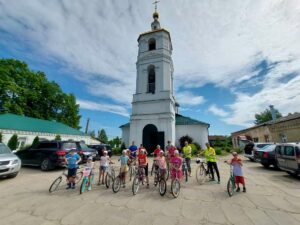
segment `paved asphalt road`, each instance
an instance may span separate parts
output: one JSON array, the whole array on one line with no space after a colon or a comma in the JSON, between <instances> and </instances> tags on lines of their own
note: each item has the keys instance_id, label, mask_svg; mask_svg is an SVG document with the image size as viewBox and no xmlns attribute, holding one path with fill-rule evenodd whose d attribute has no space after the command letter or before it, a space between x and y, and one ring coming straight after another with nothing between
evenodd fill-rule
<instances>
[{"instance_id":1,"label":"paved asphalt road","mask_svg":"<svg viewBox=\"0 0 300 225\"><path fill-rule=\"evenodd\" d=\"M38 169L25 167L15 179L0 179L0 225L7 225L78 225L85 224L89 225L98 224L104 225L135 224L170 224L174 225L211 224L251 224L264 225L285 224L289 225L300 224L300 179L291 177L284 172L264 168L259 164L245 160L244 169L247 186L247 193L239 193L229 198L226 191L226 185L229 174L229 167L223 163L224 157L218 161L221 172L221 185L214 182L208 182L202 185L197 184L194 172L192 179L187 183L182 183L182 189L179 197L175 200L169 193L162 198L152 184L148 190L143 186L135 197L131 193L131 183L115 195L111 189L95 185L92 191L79 195L79 190L66 190L62 189L49 195L48 189L52 181L61 174L61 170L42 172ZM193 162L193 172L197 163Z\"/></svg>"}]
</instances>

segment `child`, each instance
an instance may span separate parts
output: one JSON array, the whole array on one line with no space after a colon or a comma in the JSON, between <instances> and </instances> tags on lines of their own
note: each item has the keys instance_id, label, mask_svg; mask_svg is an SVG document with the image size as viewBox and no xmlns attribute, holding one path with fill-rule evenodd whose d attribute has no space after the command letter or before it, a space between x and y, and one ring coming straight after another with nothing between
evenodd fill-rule
<instances>
[{"instance_id":1,"label":"child","mask_svg":"<svg viewBox=\"0 0 300 225\"><path fill-rule=\"evenodd\" d=\"M129 150L127 149L122 151L122 155L120 157L118 161L120 161L121 162L120 173L122 179L123 187L124 189L125 187L125 185L126 175L128 171L128 164L129 158L127 154Z\"/></svg>"},{"instance_id":2,"label":"child","mask_svg":"<svg viewBox=\"0 0 300 225\"><path fill-rule=\"evenodd\" d=\"M101 156L100 161L100 166L99 170L100 170L99 176L98 185L100 185L101 178L102 176L102 184L104 184L104 179L106 172L106 171L108 167L108 163L110 163L111 162L107 151L104 151L103 154L103 156Z\"/></svg>"},{"instance_id":3,"label":"child","mask_svg":"<svg viewBox=\"0 0 300 225\"><path fill-rule=\"evenodd\" d=\"M92 183L92 178L94 175L94 168L95 170L94 166L94 162L92 160L94 159L91 157L89 157L85 166L86 169L90 170L89 180L89 184L88 191L92 190L91 189Z\"/></svg>"},{"instance_id":4,"label":"child","mask_svg":"<svg viewBox=\"0 0 300 225\"><path fill-rule=\"evenodd\" d=\"M75 181L78 165L78 164L81 160L81 158L76 152L76 148L72 148L69 154L66 155L65 160L66 163L68 168L68 176L67 174L68 181L68 185L66 189L75 189Z\"/></svg>"},{"instance_id":5,"label":"child","mask_svg":"<svg viewBox=\"0 0 300 225\"><path fill-rule=\"evenodd\" d=\"M165 178L164 177L166 173L166 167L167 169L166 160L164 154L165 153L161 150L158 157L155 158L156 162L157 165L160 172L161 178Z\"/></svg>"},{"instance_id":6,"label":"child","mask_svg":"<svg viewBox=\"0 0 300 225\"><path fill-rule=\"evenodd\" d=\"M176 174L179 179L183 178L182 177L182 161L183 161L181 157L179 156L179 152L180 151L176 150L174 152L174 158L173 156L170 160L171 168L170 172L171 176L172 181L173 180L176 178Z\"/></svg>"},{"instance_id":7,"label":"child","mask_svg":"<svg viewBox=\"0 0 300 225\"><path fill-rule=\"evenodd\" d=\"M232 153L233 157L229 163L230 164L233 166L233 173L235 178L235 182L237 186L237 187L236 191L239 192L240 190L239 184L240 182L243 186L243 192L247 192L246 191L245 183L243 175L242 166L243 166L242 161L238 156L237 152L234 152Z\"/></svg>"},{"instance_id":8,"label":"child","mask_svg":"<svg viewBox=\"0 0 300 225\"><path fill-rule=\"evenodd\" d=\"M148 164L147 153L145 149L142 149L140 152L140 154L138 154L138 161L139 167L143 167L145 170L145 174L147 185L147 189L149 186L148 170Z\"/></svg>"}]
</instances>

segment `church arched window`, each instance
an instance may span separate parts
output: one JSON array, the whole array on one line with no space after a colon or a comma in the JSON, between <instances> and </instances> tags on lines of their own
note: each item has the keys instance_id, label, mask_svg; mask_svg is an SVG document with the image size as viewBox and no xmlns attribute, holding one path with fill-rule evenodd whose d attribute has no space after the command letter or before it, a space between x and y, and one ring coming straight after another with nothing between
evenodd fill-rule
<instances>
[{"instance_id":1,"label":"church arched window","mask_svg":"<svg viewBox=\"0 0 300 225\"><path fill-rule=\"evenodd\" d=\"M157 49L156 48L156 40L153 38L151 38L148 42L149 47L149 51Z\"/></svg>"},{"instance_id":2,"label":"church arched window","mask_svg":"<svg viewBox=\"0 0 300 225\"><path fill-rule=\"evenodd\" d=\"M152 65L151 64L148 68L148 92L154 94L155 92L155 67Z\"/></svg>"}]
</instances>

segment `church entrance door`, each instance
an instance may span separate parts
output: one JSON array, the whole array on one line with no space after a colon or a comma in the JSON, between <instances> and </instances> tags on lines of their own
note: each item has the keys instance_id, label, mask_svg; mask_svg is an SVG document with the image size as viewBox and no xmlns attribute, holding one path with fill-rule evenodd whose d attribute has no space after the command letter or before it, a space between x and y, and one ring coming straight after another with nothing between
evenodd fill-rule
<instances>
[{"instance_id":1,"label":"church entrance door","mask_svg":"<svg viewBox=\"0 0 300 225\"><path fill-rule=\"evenodd\" d=\"M158 130L156 126L152 124L149 124L145 126L143 130L143 144L146 149L147 149L148 153L152 153L155 149L157 145L160 145L163 150L164 148L164 132L158 132Z\"/></svg>"}]
</instances>

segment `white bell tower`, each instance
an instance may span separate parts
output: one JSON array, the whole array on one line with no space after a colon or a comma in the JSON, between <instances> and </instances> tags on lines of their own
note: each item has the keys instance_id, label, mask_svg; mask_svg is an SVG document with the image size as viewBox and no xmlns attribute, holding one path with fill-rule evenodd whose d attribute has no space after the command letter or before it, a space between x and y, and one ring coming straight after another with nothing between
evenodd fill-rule
<instances>
[{"instance_id":1,"label":"white bell tower","mask_svg":"<svg viewBox=\"0 0 300 225\"><path fill-rule=\"evenodd\" d=\"M137 67L136 90L133 96L132 107L132 114L130 120L130 135L129 140L137 143L141 143L151 152L158 143L163 148L168 140L174 143L175 141L175 99L173 93L173 75L172 46L170 34L168 31L160 27L159 16L155 6L155 11L153 14L153 21L151 24L151 31L140 34L138 38L138 44L139 48L136 66Z\"/></svg>"}]
</instances>

